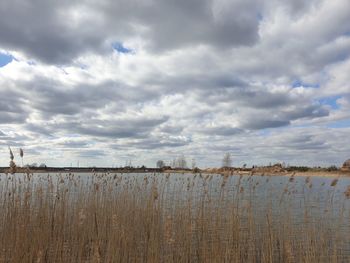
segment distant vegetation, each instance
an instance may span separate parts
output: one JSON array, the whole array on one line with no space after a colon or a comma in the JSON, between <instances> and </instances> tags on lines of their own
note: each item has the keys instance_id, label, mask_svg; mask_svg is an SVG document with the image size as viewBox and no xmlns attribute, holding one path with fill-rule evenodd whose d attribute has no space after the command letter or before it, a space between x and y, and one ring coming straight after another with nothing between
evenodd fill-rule
<instances>
[{"instance_id":1,"label":"distant vegetation","mask_svg":"<svg viewBox=\"0 0 350 263\"><path fill-rule=\"evenodd\" d=\"M295 171L302 172L306 172L312 169L312 168L305 166L290 166L285 168L287 169L285 170L290 171Z\"/></svg>"},{"instance_id":2,"label":"distant vegetation","mask_svg":"<svg viewBox=\"0 0 350 263\"><path fill-rule=\"evenodd\" d=\"M197 165L196 161L193 157L190 164L189 164L184 154L182 154L170 161L159 160L155 163L156 168L148 168L144 165L136 167L132 165L131 160L126 161L124 167L90 167L64 167L59 168L49 167L44 163L39 164L35 163L23 165L24 150L20 147L19 154L22 162L22 166L17 166L14 160L15 156L11 148L9 146L10 160L9 167L0 167L0 172L9 173L24 172L28 172L28 169L32 171L66 171L70 170L76 172L97 171L106 172L104 171L119 172L146 172L177 171L191 171L195 173L206 172L212 173L233 172L243 171L257 173L266 173L279 174L283 172L315 172L319 171L324 172L350 172L350 160L345 162L342 168L340 168L334 165L324 168L320 167L296 166L290 165L283 163L278 163L266 165L267 166L255 165L248 167L246 163L239 167L234 167L231 153L229 152L224 153L222 160L222 166L219 168L212 168L200 169Z\"/></svg>"}]
</instances>

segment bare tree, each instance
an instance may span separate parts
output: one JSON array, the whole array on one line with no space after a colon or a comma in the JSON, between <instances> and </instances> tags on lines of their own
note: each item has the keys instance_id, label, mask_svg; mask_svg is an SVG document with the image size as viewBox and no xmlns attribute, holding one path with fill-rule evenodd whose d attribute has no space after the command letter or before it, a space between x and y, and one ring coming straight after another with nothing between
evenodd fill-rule
<instances>
[{"instance_id":1,"label":"bare tree","mask_svg":"<svg viewBox=\"0 0 350 263\"><path fill-rule=\"evenodd\" d=\"M193 157L192 162L192 169L195 169L196 167L196 161Z\"/></svg>"},{"instance_id":2,"label":"bare tree","mask_svg":"<svg viewBox=\"0 0 350 263\"><path fill-rule=\"evenodd\" d=\"M231 167L232 165L232 160L231 155L228 151L226 154L225 152L222 162L222 166L225 167Z\"/></svg>"},{"instance_id":3,"label":"bare tree","mask_svg":"<svg viewBox=\"0 0 350 263\"><path fill-rule=\"evenodd\" d=\"M165 164L163 160L158 160L156 164L156 165L158 168L162 168L166 165Z\"/></svg>"},{"instance_id":4,"label":"bare tree","mask_svg":"<svg viewBox=\"0 0 350 263\"><path fill-rule=\"evenodd\" d=\"M131 160L126 160L125 162L125 166L123 167L129 168L133 168L132 165L132 164Z\"/></svg>"},{"instance_id":5,"label":"bare tree","mask_svg":"<svg viewBox=\"0 0 350 263\"><path fill-rule=\"evenodd\" d=\"M28 166L31 168L37 168L38 166L38 164L37 163L33 163Z\"/></svg>"}]
</instances>

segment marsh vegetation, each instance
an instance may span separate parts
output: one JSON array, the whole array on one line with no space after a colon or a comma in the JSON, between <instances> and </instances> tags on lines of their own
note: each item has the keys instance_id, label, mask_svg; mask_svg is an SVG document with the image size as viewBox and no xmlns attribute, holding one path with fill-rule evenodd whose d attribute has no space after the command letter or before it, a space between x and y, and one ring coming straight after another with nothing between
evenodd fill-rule
<instances>
[{"instance_id":1,"label":"marsh vegetation","mask_svg":"<svg viewBox=\"0 0 350 263\"><path fill-rule=\"evenodd\" d=\"M191 174L34 174L0 175L0 262L350 262L350 182L349 178L331 179L326 178L259 176L231 176Z\"/></svg>"}]
</instances>

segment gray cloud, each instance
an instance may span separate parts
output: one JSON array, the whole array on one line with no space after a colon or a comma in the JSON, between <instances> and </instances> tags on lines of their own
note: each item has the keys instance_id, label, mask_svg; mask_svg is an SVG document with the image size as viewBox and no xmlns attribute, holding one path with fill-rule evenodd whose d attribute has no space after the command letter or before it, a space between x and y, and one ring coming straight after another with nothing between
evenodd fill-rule
<instances>
[{"instance_id":1,"label":"gray cloud","mask_svg":"<svg viewBox=\"0 0 350 263\"><path fill-rule=\"evenodd\" d=\"M254 44L258 39L258 8L256 1L232 2L203 0L179 1L172 0L160 1L120 1L104 1L103 3L87 1L29 1L25 2L15 1L5 1L0 4L0 31L2 35L0 45L4 47L13 48L26 52L29 56L37 58L48 63L69 63L73 58L88 51L105 52L109 41L118 41L135 37L147 38L149 47L154 51L167 50L189 45L206 44L224 48L237 45Z\"/></svg>"},{"instance_id":2,"label":"gray cloud","mask_svg":"<svg viewBox=\"0 0 350 263\"><path fill-rule=\"evenodd\" d=\"M166 137L168 138L160 137L158 138L150 138L139 140L135 142L131 142L127 144L127 147L133 147L139 149L148 149L150 150L155 149L170 148L174 148L183 146L187 145L191 143L191 140L186 138Z\"/></svg>"},{"instance_id":3,"label":"gray cloud","mask_svg":"<svg viewBox=\"0 0 350 263\"><path fill-rule=\"evenodd\" d=\"M7 148L7 146L9 146L20 147L25 145L25 142L29 140L29 137L26 136L21 134L16 133L6 134L0 131L0 145L1 145Z\"/></svg>"},{"instance_id":4,"label":"gray cloud","mask_svg":"<svg viewBox=\"0 0 350 263\"><path fill-rule=\"evenodd\" d=\"M281 1L245 0L230 1L222 0L157 0L51 1L38 0L20 1L5 0L0 3L0 52L11 52L16 59L0 69L0 145L0 157L8 158L6 145L25 147L32 153L32 162L42 162L41 158L50 158L49 162L67 165L69 158L93 159L99 156L97 163L107 165L110 158L123 160L140 158L140 164L153 164L159 155L173 157L186 153L191 158L197 157L203 165L216 165L221 162L220 152L231 151L240 164L250 159L255 162L286 161L296 162L308 160L317 164L316 152L322 150L320 163L337 162L348 154L350 148L339 141L347 139L349 112L349 49L350 45L349 26L350 1L344 0ZM134 51L126 54L112 48L114 42ZM306 154L302 160L299 153Z\"/></svg>"},{"instance_id":5,"label":"gray cloud","mask_svg":"<svg viewBox=\"0 0 350 263\"><path fill-rule=\"evenodd\" d=\"M12 140L2 141L0 139L0 145L4 147L2 148L5 148L10 145L13 147L23 147L25 144L21 142L13 141Z\"/></svg>"},{"instance_id":6,"label":"gray cloud","mask_svg":"<svg viewBox=\"0 0 350 263\"><path fill-rule=\"evenodd\" d=\"M50 136L64 132L76 134L86 135L94 137L104 137L113 139L124 138L142 138L147 136L154 129L159 125L167 121L167 117L150 118L146 116L136 118L132 116L122 119L118 119L102 120L97 118L78 121L79 117L84 118L84 115L73 118L73 121L64 120L60 122L53 122L37 124L33 124L29 123L25 126L29 131Z\"/></svg>"},{"instance_id":7,"label":"gray cloud","mask_svg":"<svg viewBox=\"0 0 350 263\"><path fill-rule=\"evenodd\" d=\"M24 108L23 109L23 104L18 93L10 89L5 90L1 90L1 87L0 90L0 124L2 123L6 124L7 123L19 123L24 122L27 116L27 114Z\"/></svg>"},{"instance_id":8,"label":"gray cloud","mask_svg":"<svg viewBox=\"0 0 350 263\"><path fill-rule=\"evenodd\" d=\"M184 127L167 125L163 125L165 126L159 127L160 132L170 134L179 134L183 131Z\"/></svg>"},{"instance_id":9,"label":"gray cloud","mask_svg":"<svg viewBox=\"0 0 350 263\"><path fill-rule=\"evenodd\" d=\"M38 135L43 135L47 137L52 137L55 130L51 127L44 123L37 124L33 123L27 123L23 125L23 128L30 132L35 134Z\"/></svg>"},{"instance_id":10,"label":"gray cloud","mask_svg":"<svg viewBox=\"0 0 350 263\"><path fill-rule=\"evenodd\" d=\"M88 147L89 143L90 142L86 141L68 139L61 142L57 143L58 146L61 146L65 148L84 148Z\"/></svg>"},{"instance_id":11,"label":"gray cloud","mask_svg":"<svg viewBox=\"0 0 350 263\"><path fill-rule=\"evenodd\" d=\"M164 123L168 119L165 117L157 119L135 119L131 118L123 120L107 121L109 122L100 121L96 121L90 124L85 124L79 125L77 122L75 127L72 127L72 130L80 134L84 134L92 136L102 137L119 138L126 138L135 137L133 138L146 137L150 131L160 124Z\"/></svg>"},{"instance_id":12,"label":"gray cloud","mask_svg":"<svg viewBox=\"0 0 350 263\"><path fill-rule=\"evenodd\" d=\"M245 86L232 87L222 88L223 87L207 90L201 91L201 96L207 98L211 103L218 102L230 102L234 101L235 103L249 107L258 108L275 108L289 104L294 102L290 95L288 91L272 92L262 86L260 90L253 87L249 87L246 83Z\"/></svg>"},{"instance_id":13,"label":"gray cloud","mask_svg":"<svg viewBox=\"0 0 350 263\"><path fill-rule=\"evenodd\" d=\"M8 112L0 112L1 113L0 118L0 123L5 123L3 124L10 123L17 123L24 122L25 120L25 116L23 114Z\"/></svg>"},{"instance_id":14,"label":"gray cloud","mask_svg":"<svg viewBox=\"0 0 350 263\"><path fill-rule=\"evenodd\" d=\"M95 20L93 26L85 27L83 31L78 29L83 25L76 24L64 15L79 2L69 1L62 1L58 2L52 1L35 1L31 0L26 2L18 1L3 1L0 6L0 14L1 20L0 27L1 37L0 45L7 48L20 50L28 54L28 56L36 58L48 63L68 63L78 54L91 49L99 49L101 45L101 40L103 36L99 34L100 30L98 30L102 25ZM92 16L85 21L81 22L92 22ZM81 8L85 7L82 3Z\"/></svg>"},{"instance_id":15,"label":"gray cloud","mask_svg":"<svg viewBox=\"0 0 350 263\"><path fill-rule=\"evenodd\" d=\"M311 104L313 105L295 107L291 110L286 110L281 112L281 115L288 119L293 120L304 118L311 118L309 119L320 117L324 117L329 115L329 110L325 107L321 105L319 105Z\"/></svg>"},{"instance_id":16,"label":"gray cloud","mask_svg":"<svg viewBox=\"0 0 350 263\"><path fill-rule=\"evenodd\" d=\"M178 1L174 0L154 2L143 16L147 24L153 29L150 36L154 39L153 46L157 49L167 49L170 47L177 47L185 45L202 44L209 44L223 48L239 45L254 44L258 39L258 7L256 1L233 2L219 1L195 0L191 1L183 0Z\"/></svg>"},{"instance_id":17,"label":"gray cloud","mask_svg":"<svg viewBox=\"0 0 350 263\"><path fill-rule=\"evenodd\" d=\"M266 117L264 118L260 118L262 117L258 118L253 118L246 121L243 121L243 127L249 129L257 130L260 129L271 128L275 128L289 125L290 123L290 121L286 120L271 120L271 119Z\"/></svg>"},{"instance_id":18,"label":"gray cloud","mask_svg":"<svg viewBox=\"0 0 350 263\"><path fill-rule=\"evenodd\" d=\"M106 153L102 150L94 150L88 149L90 150L83 149L82 151L80 148L79 152L75 153L78 154L76 155L82 158L100 158L106 156Z\"/></svg>"},{"instance_id":19,"label":"gray cloud","mask_svg":"<svg viewBox=\"0 0 350 263\"><path fill-rule=\"evenodd\" d=\"M218 127L203 127L202 129L198 129L198 131L197 132L209 135L228 136L230 136L238 134L243 132L243 130L238 128L221 126L216 126Z\"/></svg>"},{"instance_id":20,"label":"gray cloud","mask_svg":"<svg viewBox=\"0 0 350 263\"><path fill-rule=\"evenodd\" d=\"M38 78L30 83L23 83L23 91L20 96L27 98L30 102L30 107L35 109L48 116L57 114L74 115L88 109L93 110L97 109L112 102L123 103L125 93L123 94L122 90L117 83L104 83L95 86L91 85L75 86L66 88L62 86L62 83L57 82L42 78ZM128 89L125 86L123 88Z\"/></svg>"}]
</instances>

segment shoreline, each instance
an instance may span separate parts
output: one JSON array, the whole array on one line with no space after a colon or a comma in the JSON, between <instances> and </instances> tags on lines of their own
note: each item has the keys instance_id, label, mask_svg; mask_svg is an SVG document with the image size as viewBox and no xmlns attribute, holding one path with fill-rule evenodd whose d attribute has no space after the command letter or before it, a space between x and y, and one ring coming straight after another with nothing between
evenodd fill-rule
<instances>
[{"instance_id":1,"label":"shoreline","mask_svg":"<svg viewBox=\"0 0 350 263\"><path fill-rule=\"evenodd\" d=\"M256 172L248 171L214 171L210 171L202 170L202 171L198 173L205 174L214 174L230 176L241 176L239 175L248 176L252 176L250 175L259 176L285 176L289 177L293 175L293 176L308 177L308 176L313 177L328 177L332 178L337 177L350 177L350 171L307 171L303 172L297 171L293 171L271 172L266 172L254 171ZM187 173L191 173L196 174L191 171L181 170L166 170L162 172L165 173L180 173L182 174Z\"/></svg>"},{"instance_id":2,"label":"shoreline","mask_svg":"<svg viewBox=\"0 0 350 263\"><path fill-rule=\"evenodd\" d=\"M82 173L117 173L121 174L136 173L161 173L184 174L215 174L225 176L267 176L284 176L288 177L292 176L301 177L326 177L333 178L350 177L350 171L302 171L251 171L247 170L245 171L237 170L233 170L221 171L218 169L204 170L200 170L196 172L189 170L182 170L178 169L170 170L171 169L165 170L155 168L143 169L110 169L106 168L86 169L59 169L61 168L55 169L35 169L27 170L21 169L17 170L14 174L53 173L67 174ZM8 170L4 169L0 170L0 174L10 174Z\"/></svg>"},{"instance_id":3,"label":"shoreline","mask_svg":"<svg viewBox=\"0 0 350 263\"><path fill-rule=\"evenodd\" d=\"M308 177L306 176L315 177L340 177L350 177L350 172L340 171L329 172L319 171L310 171L306 172L295 172L297 173L293 176L301 176Z\"/></svg>"}]
</instances>

